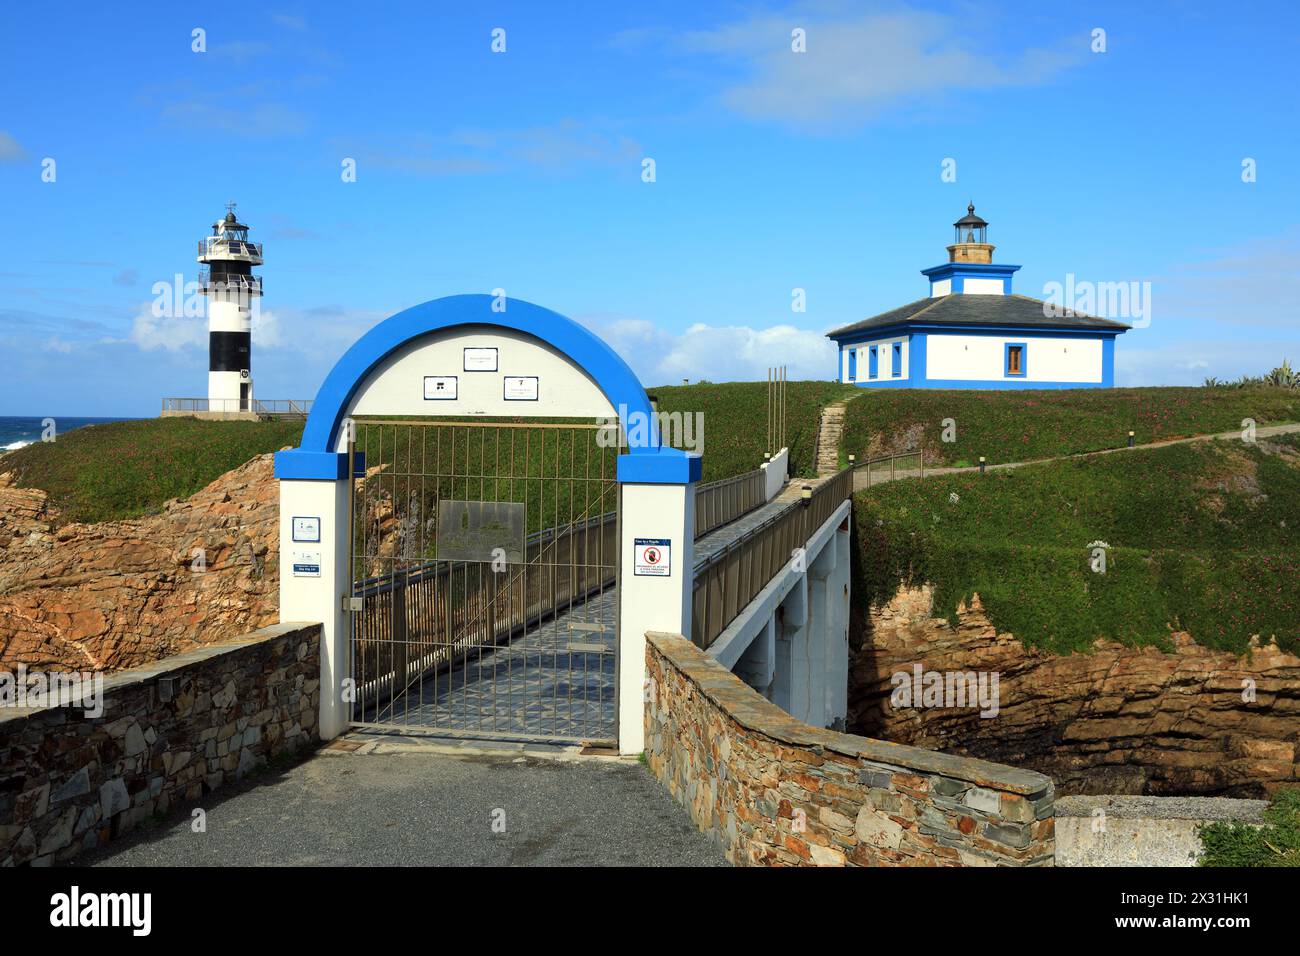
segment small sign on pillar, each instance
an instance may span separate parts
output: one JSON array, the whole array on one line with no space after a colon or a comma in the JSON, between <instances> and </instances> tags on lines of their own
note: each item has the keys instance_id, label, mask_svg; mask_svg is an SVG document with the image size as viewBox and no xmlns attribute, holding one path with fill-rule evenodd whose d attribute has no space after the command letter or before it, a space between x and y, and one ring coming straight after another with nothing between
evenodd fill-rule
<instances>
[{"instance_id":1,"label":"small sign on pillar","mask_svg":"<svg viewBox=\"0 0 1300 956\"><path fill-rule=\"evenodd\" d=\"M634 576L657 576L666 577L671 576L671 539L635 538L634 543Z\"/></svg>"}]
</instances>

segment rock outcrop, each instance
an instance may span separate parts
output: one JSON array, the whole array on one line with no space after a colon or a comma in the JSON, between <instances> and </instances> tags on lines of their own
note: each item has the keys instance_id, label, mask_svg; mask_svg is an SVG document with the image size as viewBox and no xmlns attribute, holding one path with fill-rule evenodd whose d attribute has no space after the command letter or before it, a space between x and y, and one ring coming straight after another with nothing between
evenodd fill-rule
<instances>
[{"instance_id":1,"label":"rock outcrop","mask_svg":"<svg viewBox=\"0 0 1300 956\"><path fill-rule=\"evenodd\" d=\"M1098 640L1090 653L1062 656L1024 647L1013 634L997 632L976 598L959 609L954 625L933 617L931 588L902 589L891 602L855 624L856 641L850 676L850 731L910 745L974 756L1048 773L1061 793L1204 794L1256 797L1300 782L1300 658L1257 640L1242 656L1198 646L1187 633L1171 633L1172 653ZM997 716L982 719L977 707L904 708L891 706L892 676L920 663L925 671L998 673L1000 698Z\"/></svg>"},{"instance_id":2,"label":"rock outcrop","mask_svg":"<svg viewBox=\"0 0 1300 956\"><path fill-rule=\"evenodd\" d=\"M0 475L0 667L11 668L21 663L36 670L121 670L274 623L278 618L278 489L272 473L272 455L263 455L224 475L187 499L168 502L160 514L132 520L88 524L63 523L41 490L13 488L9 475Z\"/></svg>"}]
</instances>

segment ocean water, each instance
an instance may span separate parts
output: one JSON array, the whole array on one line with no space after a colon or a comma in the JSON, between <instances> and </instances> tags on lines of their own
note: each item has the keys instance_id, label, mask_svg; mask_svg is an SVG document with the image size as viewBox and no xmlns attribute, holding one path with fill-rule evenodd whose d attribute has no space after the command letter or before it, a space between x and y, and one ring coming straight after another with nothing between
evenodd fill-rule
<instances>
[{"instance_id":1,"label":"ocean water","mask_svg":"<svg viewBox=\"0 0 1300 956\"><path fill-rule=\"evenodd\" d=\"M41 439L45 426L41 417L10 417L0 416L0 453L13 450ZM117 421L130 420L121 418L78 417L50 416L55 422L56 436L83 426Z\"/></svg>"}]
</instances>

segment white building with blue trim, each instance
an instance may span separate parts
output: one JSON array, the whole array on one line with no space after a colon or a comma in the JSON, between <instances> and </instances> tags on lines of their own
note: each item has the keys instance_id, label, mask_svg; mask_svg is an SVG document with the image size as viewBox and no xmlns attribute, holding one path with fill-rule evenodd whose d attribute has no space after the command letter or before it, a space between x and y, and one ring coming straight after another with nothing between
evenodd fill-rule
<instances>
[{"instance_id":1,"label":"white building with blue trim","mask_svg":"<svg viewBox=\"0 0 1300 956\"><path fill-rule=\"evenodd\" d=\"M865 387L960 388L976 389L1113 387L1115 338L1131 327L1125 323L1071 311L1012 291L1013 275L1021 266L992 263L993 246L987 242L987 222L975 214L972 203L963 218L954 223L955 235L947 263L921 270L930 282L930 296L826 334L839 346L839 381Z\"/></svg>"}]
</instances>

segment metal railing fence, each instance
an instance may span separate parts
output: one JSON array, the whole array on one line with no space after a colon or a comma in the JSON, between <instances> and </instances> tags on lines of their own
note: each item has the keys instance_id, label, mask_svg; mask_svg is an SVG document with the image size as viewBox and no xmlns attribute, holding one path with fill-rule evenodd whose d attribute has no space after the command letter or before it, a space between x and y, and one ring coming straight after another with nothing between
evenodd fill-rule
<instances>
[{"instance_id":1,"label":"metal railing fence","mask_svg":"<svg viewBox=\"0 0 1300 956\"><path fill-rule=\"evenodd\" d=\"M866 487L905 477L924 477L924 457L922 449L914 452L910 452L876 458L853 466L855 470L865 471L866 476Z\"/></svg>"},{"instance_id":2,"label":"metal railing fence","mask_svg":"<svg viewBox=\"0 0 1300 956\"><path fill-rule=\"evenodd\" d=\"M765 473L761 468L732 477L697 486L695 502L695 538L699 539L714 530L765 504Z\"/></svg>"},{"instance_id":3,"label":"metal railing fence","mask_svg":"<svg viewBox=\"0 0 1300 956\"><path fill-rule=\"evenodd\" d=\"M692 613L691 641L706 650L792 557L794 550L804 546L811 536L853 492L853 470L845 468L814 489L808 502L796 501L739 538L695 568Z\"/></svg>"},{"instance_id":4,"label":"metal railing fence","mask_svg":"<svg viewBox=\"0 0 1300 956\"><path fill-rule=\"evenodd\" d=\"M221 399L178 397L163 397L162 402L162 412L175 414L196 413L237 413L252 412L263 417L294 418L307 418L314 400L271 399L267 400L253 399L245 401L237 398Z\"/></svg>"}]
</instances>

